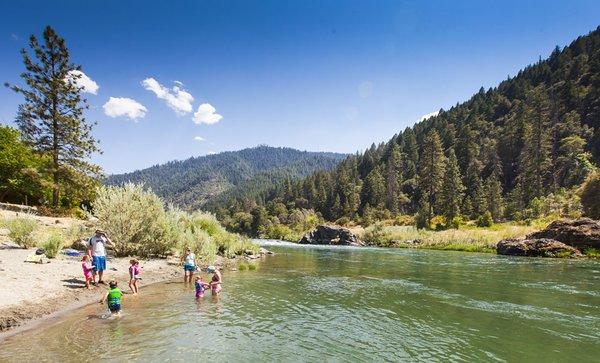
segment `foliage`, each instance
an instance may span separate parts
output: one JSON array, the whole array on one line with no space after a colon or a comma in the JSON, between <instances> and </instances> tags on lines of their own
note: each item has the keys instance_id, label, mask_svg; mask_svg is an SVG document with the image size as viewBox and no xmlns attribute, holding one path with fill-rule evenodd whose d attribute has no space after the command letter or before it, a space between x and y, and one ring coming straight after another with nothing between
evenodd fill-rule
<instances>
[{"instance_id":1,"label":"foliage","mask_svg":"<svg viewBox=\"0 0 600 363\"><path fill-rule=\"evenodd\" d=\"M21 136L19 131L10 127L0 126L0 201L7 201L15 203L28 204L38 204L46 199L50 195L49 182L47 176L42 172L47 168L48 160L34 152L32 148L22 141Z\"/></svg>"},{"instance_id":2,"label":"foliage","mask_svg":"<svg viewBox=\"0 0 600 363\"><path fill-rule=\"evenodd\" d=\"M48 258L52 259L56 257L59 251L63 248L64 242L63 236L59 232L55 232L51 234L41 246L45 250L45 254Z\"/></svg>"},{"instance_id":3,"label":"foliage","mask_svg":"<svg viewBox=\"0 0 600 363\"><path fill-rule=\"evenodd\" d=\"M7 85L14 91L23 95L26 102L19 107L15 121L22 133L23 139L37 151L51 158L52 190L52 205L56 210L59 206L70 207L84 200L89 200L90 194L96 187L94 179L100 172L100 168L87 161L92 153L99 151L96 140L91 134L93 124L86 121L83 115L87 105L81 95L82 87L77 85L77 79L81 77L80 67L70 62L70 55L64 40L49 25L43 31L43 44L39 42L36 36L32 35L29 42L30 52L24 48L21 52L26 70L21 75L27 86Z\"/></svg>"},{"instance_id":4,"label":"foliage","mask_svg":"<svg viewBox=\"0 0 600 363\"><path fill-rule=\"evenodd\" d=\"M35 246L34 230L35 231L38 224L36 220L32 218L28 217L18 217L16 218L10 219L3 221L4 226L9 230L8 237L15 243L20 246L24 248L29 248Z\"/></svg>"},{"instance_id":5,"label":"foliage","mask_svg":"<svg viewBox=\"0 0 600 363\"><path fill-rule=\"evenodd\" d=\"M488 225L488 211L493 223L508 220L532 220L552 213L577 215L577 201L570 192L584 180L600 159L600 46L600 27L593 32L574 41L568 47L555 49L548 59L539 61L502 82L495 88L481 89L468 100L402 131L383 144L374 144L363 152L346 158L331 171L318 171L301 180L286 180L277 182L267 191L259 195L244 193L237 195L234 202L216 214L224 220L238 213L253 213L253 230L271 223L277 215L266 206L274 202L282 204L289 210L301 208L313 210L327 221L357 222L368 225L404 214L414 215L417 228L431 228L433 215L444 215L447 228L458 214L474 220L482 216ZM590 211L600 203L591 201L587 206ZM279 219L280 223L287 225L285 220Z\"/></svg>"},{"instance_id":6,"label":"foliage","mask_svg":"<svg viewBox=\"0 0 600 363\"><path fill-rule=\"evenodd\" d=\"M114 249L117 256L139 255L144 256L158 255L168 253L176 241L167 239L173 236L166 233L165 226L169 226L165 216L165 211L163 203L160 198L150 191L145 190L141 185L127 184L122 187L103 187L99 188L97 197L93 204L93 213L98 219L98 226L106 231L115 245Z\"/></svg>"},{"instance_id":7,"label":"foliage","mask_svg":"<svg viewBox=\"0 0 600 363\"><path fill-rule=\"evenodd\" d=\"M586 180L581 190L581 201L583 208L584 213L589 217L596 219L600 219L600 173L594 173Z\"/></svg>"},{"instance_id":8,"label":"foliage","mask_svg":"<svg viewBox=\"0 0 600 363\"><path fill-rule=\"evenodd\" d=\"M108 176L105 182L109 185L121 185L128 182L146 185L167 202L188 210L201 208L216 212L223 206L229 207L235 204L239 197L248 198L264 198L273 184L286 182L306 176L317 170L330 170L346 155L333 153L304 152L288 148L279 148L262 146L238 151L221 153L214 155L192 158L182 161L175 161L130 173Z\"/></svg>"},{"instance_id":9,"label":"foliage","mask_svg":"<svg viewBox=\"0 0 600 363\"><path fill-rule=\"evenodd\" d=\"M493 219L491 213L487 210L483 215L479 216L476 221L476 225L479 227L491 227L493 223Z\"/></svg>"},{"instance_id":10,"label":"foliage","mask_svg":"<svg viewBox=\"0 0 600 363\"><path fill-rule=\"evenodd\" d=\"M588 249L584 249L583 254L588 257L593 258L600 258L600 249L590 248L586 248Z\"/></svg>"},{"instance_id":11,"label":"foliage","mask_svg":"<svg viewBox=\"0 0 600 363\"><path fill-rule=\"evenodd\" d=\"M187 247L191 248L200 260L208 263L213 262L218 253L228 258L248 252L257 253L259 248L248 239L226 231L212 214L198 211L191 214L172 207L165 209L163 202L157 195L140 185L128 183L121 187L107 186L99 188L97 198L93 205L93 211L98 220L98 225L106 231L115 245L115 253L119 256L135 255L144 256L162 256L170 254L177 248L182 253Z\"/></svg>"}]
</instances>

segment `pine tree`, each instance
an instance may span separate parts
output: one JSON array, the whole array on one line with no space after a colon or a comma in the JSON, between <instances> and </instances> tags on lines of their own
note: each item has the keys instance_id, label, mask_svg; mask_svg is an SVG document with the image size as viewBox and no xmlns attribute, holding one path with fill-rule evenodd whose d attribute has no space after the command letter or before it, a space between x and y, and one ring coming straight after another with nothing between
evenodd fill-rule
<instances>
[{"instance_id":1,"label":"pine tree","mask_svg":"<svg viewBox=\"0 0 600 363\"><path fill-rule=\"evenodd\" d=\"M440 208L446 220L446 224L449 224L454 218L460 214L460 205L462 201L464 189L462 182L457 159L453 149L450 149L448 153L448 157L446 161L445 171L440 196Z\"/></svg>"},{"instance_id":2,"label":"pine tree","mask_svg":"<svg viewBox=\"0 0 600 363\"><path fill-rule=\"evenodd\" d=\"M525 144L520 156L520 170L518 178L524 198L523 202L526 205L535 198L542 196L549 179L548 176L551 169L551 160L550 156L551 146L551 140L548 125L549 114L547 93L540 89L535 89L529 94L528 101L530 105L526 116L528 121L525 126Z\"/></svg>"},{"instance_id":3,"label":"pine tree","mask_svg":"<svg viewBox=\"0 0 600 363\"><path fill-rule=\"evenodd\" d=\"M402 183L401 177L402 157L399 146L394 142L387 164L386 177L386 185L387 189L386 198L386 207L393 213L398 213L401 208L401 204L405 203L405 198L402 193L401 189Z\"/></svg>"},{"instance_id":4,"label":"pine tree","mask_svg":"<svg viewBox=\"0 0 600 363\"><path fill-rule=\"evenodd\" d=\"M429 225L434 212L433 208L436 203L436 198L441 186L444 173L444 154L442 148L441 141L438 134L435 130L430 130L424 141L422 154L419 165L419 187L428 205L427 221Z\"/></svg>"},{"instance_id":5,"label":"pine tree","mask_svg":"<svg viewBox=\"0 0 600 363\"><path fill-rule=\"evenodd\" d=\"M385 181L379 169L380 168L374 168L368 175L365 180L363 188L363 196L362 200L365 206L380 208L384 206L385 202L385 193L386 195Z\"/></svg>"},{"instance_id":6,"label":"pine tree","mask_svg":"<svg viewBox=\"0 0 600 363\"><path fill-rule=\"evenodd\" d=\"M502 193L502 187L500 182L494 173L486 179L484 186L485 193L487 206L487 209L491 214L493 220L496 221L500 220L504 214L504 210L505 206L504 199Z\"/></svg>"},{"instance_id":7,"label":"pine tree","mask_svg":"<svg viewBox=\"0 0 600 363\"><path fill-rule=\"evenodd\" d=\"M21 51L26 70L21 76L28 86L8 85L11 89L25 97L25 103L19 106L16 122L25 140L39 152L50 155L52 159L52 168L51 172L53 180L52 206L57 209L62 192L72 191L86 187L93 187L93 183L90 179L99 175L101 168L86 161L91 154L98 151L97 141L91 134L93 124L86 121L83 114L88 105L81 95L81 87L77 86L75 78L81 77L70 72L81 69L70 61L70 55L63 38L57 35L49 25L43 32L44 44L40 44L37 38L32 34L29 44L34 57L25 49ZM64 195L68 198L73 195Z\"/></svg>"}]
</instances>

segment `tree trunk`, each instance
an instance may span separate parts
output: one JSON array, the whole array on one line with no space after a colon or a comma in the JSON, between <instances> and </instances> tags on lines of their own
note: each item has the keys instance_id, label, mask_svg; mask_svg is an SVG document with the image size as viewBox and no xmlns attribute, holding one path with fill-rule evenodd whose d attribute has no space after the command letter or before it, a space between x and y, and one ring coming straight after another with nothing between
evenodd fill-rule
<instances>
[{"instance_id":1,"label":"tree trunk","mask_svg":"<svg viewBox=\"0 0 600 363\"><path fill-rule=\"evenodd\" d=\"M53 119L53 179L53 188L52 205L54 209L58 209L59 199L59 157L58 134L58 123L57 116L58 118L57 103L55 98L53 101L53 111L52 115Z\"/></svg>"}]
</instances>

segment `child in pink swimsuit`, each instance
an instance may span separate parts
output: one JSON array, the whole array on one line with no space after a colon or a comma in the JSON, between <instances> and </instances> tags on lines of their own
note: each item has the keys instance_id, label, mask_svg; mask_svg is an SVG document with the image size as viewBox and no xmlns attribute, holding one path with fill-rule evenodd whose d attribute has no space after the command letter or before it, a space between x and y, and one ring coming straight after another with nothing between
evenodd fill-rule
<instances>
[{"instance_id":1,"label":"child in pink swimsuit","mask_svg":"<svg viewBox=\"0 0 600 363\"><path fill-rule=\"evenodd\" d=\"M135 296L138 292L138 290L137 281L141 279L140 274L140 270L139 261L136 259L131 259L130 262L129 272L130 278L129 286Z\"/></svg>"},{"instance_id":2,"label":"child in pink swimsuit","mask_svg":"<svg viewBox=\"0 0 600 363\"><path fill-rule=\"evenodd\" d=\"M93 276L92 271L93 273L93 267L90 262L90 256L86 254L86 255L83 256L82 261L82 269L84 274L86 289L91 289L90 283L92 280Z\"/></svg>"}]
</instances>

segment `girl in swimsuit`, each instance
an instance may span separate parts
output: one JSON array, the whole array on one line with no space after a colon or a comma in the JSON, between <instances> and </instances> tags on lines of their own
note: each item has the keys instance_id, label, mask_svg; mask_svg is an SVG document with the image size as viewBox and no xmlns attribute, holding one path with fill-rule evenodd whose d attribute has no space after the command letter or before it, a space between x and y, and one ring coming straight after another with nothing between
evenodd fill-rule
<instances>
[{"instance_id":1,"label":"girl in swimsuit","mask_svg":"<svg viewBox=\"0 0 600 363\"><path fill-rule=\"evenodd\" d=\"M220 272L214 267L212 266L207 267L207 272L212 273L213 273L210 284L211 290L212 295L215 296L219 294L221 290L221 283L222 281Z\"/></svg>"},{"instance_id":2,"label":"girl in swimsuit","mask_svg":"<svg viewBox=\"0 0 600 363\"><path fill-rule=\"evenodd\" d=\"M196 299L202 298L206 289L210 288L210 285L204 282L202 278L203 277L197 276L195 280Z\"/></svg>"}]
</instances>

